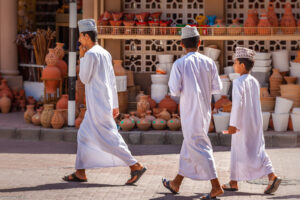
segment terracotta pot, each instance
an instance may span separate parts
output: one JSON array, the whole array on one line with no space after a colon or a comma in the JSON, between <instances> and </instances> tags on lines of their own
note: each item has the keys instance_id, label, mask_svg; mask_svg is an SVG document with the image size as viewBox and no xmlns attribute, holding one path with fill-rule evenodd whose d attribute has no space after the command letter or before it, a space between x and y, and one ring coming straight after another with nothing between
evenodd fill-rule
<instances>
[{"instance_id":1,"label":"terracotta pot","mask_svg":"<svg viewBox=\"0 0 300 200\"><path fill-rule=\"evenodd\" d=\"M145 28L149 25L148 24L147 22L137 22L137 26L141 28L139 28L138 27L137 32L140 36L141 35L147 34L147 29Z\"/></svg>"},{"instance_id":2,"label":"terracotta pot","mask_svg":"<svg viewBox=\"0 0 300 200\"><path fill-rule=\"evenodd\" d=\"M165 107L164 109L163 107L163 111L161 112L157 115L158 117L167 121L171 119L171 115L170 114Z\"/></svg>"},{"instance_id":3,"label":"terracotta pot","mask_svg":"<svg viewBox=\"0 0 300 200\"><path fill-rule=\"evenodd\" d=\"M268 91L268 88L260 88L260 97L270 97L270 95Z\"/></svg>"},{"instance_id":4,"label":"terracotta pot","mask_svg":"<svg viewBox=\"0 0 300 200\"><path fill-rule=\"evenodd\" d=\"M144 91L139 91L139 93L136 97L136 102L139 102L141 97L141 96L145 96Z\"/></svg>"},{"instance_id":5,"label":"terracotta pot","mask_svg":"<svg viewBox=\"0 0 300 200\"><path fill-rule=\"evenodd\" d=\"M263 10L261 14L260 21L259 21L257 30L260 35L270 35L271 33L271 29L268 27L271 27L271 25L269 21L268 22L267 11L265 10ZM264 28L265 27L267 28Z\"/></svg>"},{"instance_id":6,"label":"terracotta pot","mask_svg":"<svg viewBox=\"0 0 300 200\"><path fill-rule=\"evenodd\" d=\"M31 119L32 123L37 126L41 125L41 117L42 109L38 109L36 114L33 115Z\"/></svg>"},{"instance_id":7,"label":"terracotta pot","mask_svg":"<svg viewBox=\"0 0 300 200\"><path fill-rule=\"evenodd\" d=\"M248 12L248 16L244 24L244 30L245 34L249 35L253 35L257 34L257 27L256 29L257 25L256 19L255 17L257 13L256 10L249 10Z\"/></svg>"},{"instance_id":8,"label":"terracotta pot","mask_svg":"<svg viewBox=\"0 0 300 200\"><path fill-rule=\"evenodd\" d=\"M229 35L240 35L242 32L242 28L239 22L239 19L234 19L233 18L232 23L229 27L231 28L228 28L228 31Z\"/></svg>"},{"instance_id":9,"label":"terracotta pot","mask_svg":"<svg viewBox=\"0 0 300 200\"><path fill-rule=\"evenodd\" d=\"M76 120L75 121L75 126L77 129L81 127L80 126L84 118L86 110L86 108L80 108L80 113Z\"/></svg>"},{"instance_id":10,"label":"terracotta pot","mask_svg":"<svg viewBox=\"0 0 300 200\"><path fill-rule=\"evenodd\" d=\"M139 22L143 22L147 21L147 19L149 15L149 13L139 13L141 14L136 14L136 18Z\"/></svg>"},{"instance_id":11,"label":"terracotta pot","mask_svg":"<svg viewBox=\"0 0 300 200\"><path fill-rule=\"evenodd\" d=\"M11 99L5 94L4 93L0 100L0 108L2 113L9 113L11 106Z\"/></svg>"},{"instance_id":12,"label":"terracotta pot","mask_svg":"<svg viewBox=\"0 0 300 200\"><path fill-rule=\"evenodd\" d=\"M125 13L124 16L126 21L133 21L135 17L135 14L133 13Z\"/></svg>"},{"instance_id":13,"label":"terracotta pot","mask_svg":"<svg viewBox=\"0 0 300 200\"><path fill-rule=\"evenodd\" d=\"M130 131L134 128L135 124L134 120L129 119L130 116L127 114L125 115L125 119L124 119L120 122L120 126L122 130L126 131Z\"/></svg>"},{"instance_id":14,"label":"terracotta pot","mask_svg":"<svg viewBox=\"0 0 300 200\"><path fill-rule=\"evenodd\" d=\"M224 95L225 96L221 96L221 98L216 102L214 107L218 110L218 109L223 108L224 104L225 105L231 104L231 102L228 98L228 97Z\"/></svg>"},{"instance_id":15,"label":"terracotta pot","mask_svg":"<svg viewBox=\"0 0 300 200\"><path fill-rule=\"evenodd\" d=\"M168 27L169 25L169 21L160 21L160 27ZM160 34L165 35L167 34L167 28L160 28Z\"/></svg>"},{"instance_id":16,"label":"terracotta pot","mask_svg":"<svg viewBox=\"0 0 300 200\"><path fill-rule=\"evenodd\" d=\"M274 90L272 91L276 90L280 90L280 85L283 81L283 77L282 76L279 72L279 69L277 69L273 68L273 73L270 77L269 79L270 83L270 89L271 91Z\"/></svg>"},{"instance_id":17,"label":"terracotta pot","mask_svg":"<svg viewBox=\"0 0 300 200\"><path fill-rule=\"evenodd\" d=\"M76 102L80 104L83 104L85 97L85 86L81 81L79 77L77 81L76 79Z\"/></svg>"},{"instance_id":18,"label":"terracotta pot","mask_svg":"<svg viewBox=\"0 0 300 200\"><path fill-rule=\"evenodd\" d=\"M55 49L49 49L49 52L46 57L46 61L47 65L46 68L43 69L42 74L42 79L57 79L61 78L61 71L56 66L58 59L58 58L54 50ZM57 92L57 88L59 87L59 80L47 80L45 81L46 93L51 94L53 94Z\"/></svg>"},{"instance_id":19,"label":"terracotta pot","mask_svg":"<svg viewBox=\"0 0 300 200\"><path fill-rule=\"evenodd\" d=\"M31 123L32 121L32 117L35 113L34 109L34 105L27 105L27 108L25 113L24 114L24 119L26 122L27 123Z\"/></svg>"},{"instance_id":20,"label":"terracotta pot","mask_svg":"<svg viewBox=\"0 0 300 200\"><path fill-rule=\"evenodd\" d=\"M224 24L222 19L216 19L216 24L213 25L214 28L215 26L214 33L216 35L224 35L226 32L226 26Z\"/></svg>"},{"instance_id":21,"label":"terracotta pot","mask_svg":"<svg viewBox=\"0 0 300 200\"><path fill-rule=\"evenodd\" d=\"M156 102L150 97L152 96L148 96L148 101L150 105L150 108L152 111L155 107L156 109Z\"/></svg>"},{"instance_id":22,"label":"terracotta pot","mask_svg":"<svg viewBox=\"0 0 300 200\"><path fill-rule=\"evenodd\" d=\"M120 34L120 31L119 26L121 26L123 22L124 21L114 21L110 20L109 23L110 21L111 26L115 26L112 30L111 34L116 35Z\"/></svg>"},{"instance_id":23,"label":"terracotta pot","mask_svg":"<svg viewBox=\"0 0 300 200\"><path fill-rule=\"evenodd\" d=\"M275 12L275 8L273 2L269 2L267 17L268 17L268 21L269 21L272 27L276 27L273 29L273 33L277 33L278 32L279 22L278 18Z\"/></svg>"},{"instance_id":24,"label":"terracotta pot","mask_svg":"<svg viewBox=\"0 0 300 200\"><path fill-rule=\"evenodd\" d=\"M110 12L106 11L105 11L103 15L103 19L105 20L109 20L112 19L112 14Z\"/></svg>"},{"instance_id":25,"label":"terracotta pot","mask_svg":"<svg viewBox=\"0 0 300 200\"><path fill-rule=\"evenodd\" d=\"M115 21L117 21L121 20L122 16L123 18L123 13L121 12L117 13L112 13L113 19Z\"/></svg>"},{"instance_id":26,"label":"terracotta pot","mask_svg":"<svg viewBox=\"0 0 300 200\"><path fill-rule=\"evenodd\" d=\"M1 96L0 97L2 97L5 93L6 96L12 100L13 100L13 94L11 90L7 87L8 88L4 88L1 92Z\"/></svg>"},{"instance_id":27,"label":"terracotta pot","mask_svg":"<svg viewBox=\"0 0 300 200\"><path fill-rule=\"evenodd\" d=\"M55 46L54 51L58 57L58 59L63 59L64 55L65 55L63 47L64 45L64 43L61 43L57 42L56 44L56 48Z\"/></svg>"},{"instance_id":28,"label":"terracotta pot","mask_svg":"<svg viewBox=\"0 0 300 200\"><path fill-rule=\"evenodd\" d=\"M45 104L44 106L44 110L42 111L41 118L41 125L45 128L50 128L51 126L51 120L54 113L53 108L54 110L54 105L52 104Z\"/></svg>"},{"instance_id":29,"label":"terracotta pot","mask_svg":"<svg viewBox=\"0 0 300 200\"><path fill-rule=\"evenodd\" d=\"M162 13L160 12L155 12L157 13L152 13L150 16L153 21L160 21L160 18Z\"/></svg>"},{"instance_id":30,"label":"terracotta pot","mask_svg":"<svg viewBox=\"0 0 300 200\"><path fill-rule=\"evenodd\" d=\"M297 23L298 30L300 33L300 18Z\"/></svg>"},{"instance_id":31,"label":"terracotta pot","mask_svg":"<svg viewBox=\"0 0 300 200\"><path fill-rule=\"evenodd\" d=\"M172 120L171 118L167 123L167 127L168 126L170 130L174 131L178 131L181 127L181 122L178 115L177 114L173 114L172 116Z\"/></svg>"},{"instance_id":32,"label":"terracotta pot","mask_svg":"<svg viewBox=\"0 0 300 200\"><path fill-rule=\"evenodd\" d=\"M177 103L172 99L171 98L169 95L166 95L165 97L158 105L159 108L165 108L169 111L168 112L172 113L176 113L177 109Z\"/></svg>"},{"instance_id":33,"label":"terracotta pot","mask_svg":"<svg viewBox=\"0 0 300 200\"><path fill-rule=\"evenodd\" d=\"M141 117L141 119L136 122L138 123L136 123L138 128L141 130L146 131L150 129L151 127L151 121L145 118L145 114L144 113Z\"/></svg>"},{"instance_id":34,"label":"terracotta pot","mask_svg":"<svg viewBox=\"0 0 300 200\"><path fill-rule=\"evenodd\" d=\"M140 97L140 101L137 104L137 114L140 118L141 117L143 113L144 115L148 109L149 111L150 107L150 103L148 101L148 97L149 96L145 95Z\"/></svg>"},{"instance_id":35,"label":"terracotta pot","mask_svg":"<svg viewBox=\"0 0 300 200\"><path fill-rule=\"evenodd\" d=\"M140 121L140 118L136 116L136 112L130 112L130 119L134 121L136 123L139 119Z\"/></svg>"},{"instance_id":36,"label":"terracotta pot","mask_svg":"<svg viewBox=\"0 0 300 200\"><path fill-rule=\"evenodd\" d=\"M298 77L286 76L284 76L284 78L288 85L289 84L296 84L296 83L298 79Z\"/></svg>"},{"instance_id":37,"label":"terracotta pot","mask_svg":"<svg viewBox=\"0 0 300 200\"><path fill-rule=\"evenodd\" d=\"M222 111L225 112L229 112L230 113L232 108L232 104L233 103L229 102L225 104L224 104L222 108Z\"/></svg>"},{"instance_id":38,"label":"terracotta pot","mask_svg":"<svg viewBox=\"0 0 300 200\"><path fill-rule=\"evenodd\" d=\"M152 111L148 110L146 113L146 114L145 118L150 121L151 121L151 122L155 120L155 117L151 115Z\"/></svg>"},{"instance_id":39,"label":"terracotta pot","mask_svg":"<svg viewBox=\"0 0 300 200\"><path fill-rule=\"evenodd\" d=\"M166 128L167 124L167 123L164 119L158 118L156 119L152 122L152 127L156 130L162 130Z\"/></svg>"},{"instance_id":40,"label":"terracotta pot","mask_svg":"<svg viewBox=\"0 0 300 200\"><path fill-rule=\"evenodd\" d=\"M154 108L153 111L153 115L155 116L159 114L163 111L163 108Z\"/></svg>"},{"instance_id":41,"label":"terracotta pot","mask_svg":"<svg viewBox=\"0 0 300 200\"><path fill-rule=\"evenodd\" d=\"M296 30L296 21L294 17L292 12L292 8L290 3L286 3L285 6L285 12L281 20L280 24L282 28L282 32L285 34L294 34ZM290 27L292 28L289 28Z\"/></svg>"},{"instance_id":42,"label":"terracotta pot","mask_svg":"<svg viewBox=\"0 0 300 200\"><path fill-rule=\"evenodd\" d=\"M68 109L68 95L64 94L66 95L62 95L62 96L58 101L56 105L56 109Z\"/></svg>"},{"instance_id":43,"label":"terracotta pot","mask_svg":"<svg viewBox=\"0 0 300 200\"><path fill-rule=\"evenodd\" d=\"M124 31L125 35L129 35L133 32L132 31L130 27L135 26L135 21L123 21L123 23L125 27L125 33Z\"/></svg>"},{"instance_id":44,"label":"terracotta pot","mask_svg":"<svg viewBox=\"0 0 300 200\"><path fill-rule=\"evenodd\" d=\"M122 65L123 61L124 60L113 60L114 68L115 77L116 76L126 76L126 71L123 67Z\"/></svg>"},{"instance_id":45,"label":"terracotta pot","mask_svg":"<svg viewBox=\"0 0 300 200\"><path fill-rule=\"evenodd\" d=\"M8 88L7 81L8 80L4 79L2 80L1 81L0 90L2 90Z\"/></svg>"},{"instance_id":46,"label":"terracotta pot","mask_svg":"<svg viewBox=\"0 0 300 200\"><path fill-rule=\"evenodd\" d=\"M51 124L54 129L61 129L63 127L64 123L64 119L62 114L62 110L54 110L54 113L51 120Z\"/></svg>"}]
</instances>

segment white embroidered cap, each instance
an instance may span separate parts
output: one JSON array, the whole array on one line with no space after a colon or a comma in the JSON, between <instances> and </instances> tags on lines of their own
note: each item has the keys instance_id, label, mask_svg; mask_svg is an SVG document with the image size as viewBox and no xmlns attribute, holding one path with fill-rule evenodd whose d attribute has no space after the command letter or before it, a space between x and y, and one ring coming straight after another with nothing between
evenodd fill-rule
<instances>
[{"instance_id":1,"label":"white embroidered cap","mask_svg":"<svg viewBox=\"0 0 300 200\"><path fill-rule=\"evenodd\" d=\"M255 51L252 50L247 48L241 47L236 47L234 56L233 57L234 60L238 58L247 58L253 61L254 61Z\"/></svg>"},{"instance_id":2,"label":"white embroidered cap","mask_svg":"<svg viewBox=\"0 0 300 200\"><path fill-rule=\"evenodd\" d=\"M94 19L85 19L78 21L79 32L81 33L84 32L93 31L97 31L97 29L96 24Z\"/></svg>"},{"instance_id":3,"label":"white embroidered cap","mask_svg":"<svg viewBox=\"0 0 300 200\"><path fill-rule=\"evenodd\" d=\"M183 29L182 27L182 32L181 39L185 39L194 37L199 36L200 36L200 35L196 27L192 27L189 25L185 26Z\"/></svg>"}]
</instances>

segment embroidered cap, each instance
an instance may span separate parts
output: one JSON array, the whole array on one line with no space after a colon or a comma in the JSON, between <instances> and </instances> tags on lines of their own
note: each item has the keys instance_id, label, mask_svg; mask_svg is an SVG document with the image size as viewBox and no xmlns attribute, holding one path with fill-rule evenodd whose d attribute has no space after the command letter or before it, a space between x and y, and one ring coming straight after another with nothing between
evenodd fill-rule
<instances>
[{"instance_id":1,"label":"embroidered cap","mask_svg":"<svg viewBox=\"0 0 300 200\"><path fill-rule=\"evenodd\" d=\"M185 26L182 30L182 32L181 39L185 39L194 37L199 36L200 36L200 35L196 27L192 27L189 25Z\"/></svg>"},{"instance_id":2,"label":"embroidered cap","mask_svg":"<svg viewBox=\"0 0 300 200\"><path fill-rule=\"evenodd\" d=\"M78 21L79 32L81 33L84 32L93 31L97 31L97 29L96 24L94 19L85 19Z\"/></svg>"},{"instance_id":3,"label":"embroidered cap","mask_svg":"<svg viewBox=\"0 0 300 200\"><path fill-rule=\"evenodd\" d=\"M234 56L233 57L234 60L238 58L247 58L253 61L254 61L255 51L252 50L247 48L241 47L236 47Z\"/></svg>"}]
</instances>

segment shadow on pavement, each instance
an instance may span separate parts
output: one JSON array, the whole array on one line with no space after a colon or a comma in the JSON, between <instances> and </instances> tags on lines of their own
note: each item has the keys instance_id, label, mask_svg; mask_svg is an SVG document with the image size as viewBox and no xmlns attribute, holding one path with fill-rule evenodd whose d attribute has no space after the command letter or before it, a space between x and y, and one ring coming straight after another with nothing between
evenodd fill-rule
<instances>
[{"instance_id":1,"label":"shadow on pavement","mask_svg":"<svg viewBox=\"0 0 300 200\"><path fill-rule=\"evenodd\" d=\"M21 192L34 191L53 190L69 189L80 188L85 188L104 187L115 187L126 186L124 185L116 185L102 184L84 183L55 183L51 184L48 184L40 185L32 187L25 187L6 189L0 189L0 193L9 192Z\"/></svg>"},{"instance_id":2,"label":"shadow on pavement","mask_svg":"<svg viewBox=\"0 0 300 200\"><path fill-rule=\"evenodd\" d=\"M193 196L188 197L179 195L175 195L170 193L156 193L159 194L164 195L163 197L151 198L150 200L176 200L176 199L181 200L185 200L198 199L205 194L197 194Z\"/></svg>"},{"instance_id":3,"label":"shadow on pavement","mask_svg":"<svg viewBox=\"0 0 300 200\"><path fill-rule=\"evenodd\" d=\"M288 195L284 196L276 196L268 198L269 199L300 199L300 195Z\"/></svg>"}]
</instances>

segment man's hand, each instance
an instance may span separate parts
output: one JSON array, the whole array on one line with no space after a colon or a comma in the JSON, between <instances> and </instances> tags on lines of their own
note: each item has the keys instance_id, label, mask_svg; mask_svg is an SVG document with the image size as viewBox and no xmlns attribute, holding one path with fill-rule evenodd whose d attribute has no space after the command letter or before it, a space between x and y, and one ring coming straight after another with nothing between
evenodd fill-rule
<instances>
[{"instance_id":1,"label":"man's hand","mask_svg":"<svg viewBox=\"0 0 300 200\"><path fill-rule=\"evenodd\" d=\"M80 58L84 57L85 53L87 52L87 48L81 45L79 47L80 53L79 51L80 55Z\"/></svg>"},{"instance_id":2,"label":"man's hand","mask_svg":"<svg viewBox=\"0 0 300 200\"><path fill-rule=\"evenodd\" d=\"M119 108L115 108L114 110L113 108L113 114L112 112L113 115L114 120L115 119L119 116L120 112L119 114Z\"/></svg>"},{"instance_id":3,"label":"man's hand","mask_svg":"<svg viewBox=\"0 0 300 200\"><path fill-rule=\"evenodd\" d=\"M239 130L235 127L231 126L230 125L227 131L223 131L223 134L234 134L238 132L239 131L241 130Z\"/></svg>"}]
</instances>

